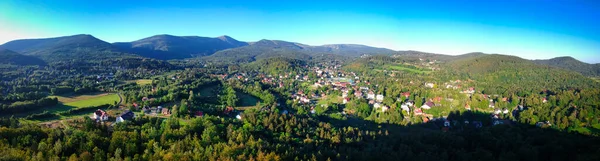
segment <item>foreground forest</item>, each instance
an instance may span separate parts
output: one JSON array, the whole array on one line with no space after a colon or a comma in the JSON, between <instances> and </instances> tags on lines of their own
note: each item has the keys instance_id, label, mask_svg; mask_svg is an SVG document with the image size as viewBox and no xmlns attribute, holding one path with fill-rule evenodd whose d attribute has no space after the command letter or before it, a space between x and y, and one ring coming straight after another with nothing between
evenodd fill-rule
<instances>
[{"instance_id":1,"label":"foreground forest","mask_svg":"<svg viewBox=\"0 0 600 161\"><path fill-rule=\"evenodd\" d=\"M279 41L263 40L251 44L237 41L225 36L217 38L157 36L129 43L108 44L86 34L34 42L39 44L28 44L26 40L9 43L0 47L13 50L1 50L0 74L0 160L437 160L600 160L600 84L593 74L549 65L561 63L540 63L512 56L477 53L453 56L412 51L395 51L358 45L335 45L315 46ZM136 45L155 42L159 45L173 45L168 42L195 43L208 42L219 49L181 47L174 51L150 51L150 47ZM157 58L170 53L180 53L172 57L188 59L161 60ZM185 50L193 50L206 57L188 57Z\"/></svg>"}]
</instances>

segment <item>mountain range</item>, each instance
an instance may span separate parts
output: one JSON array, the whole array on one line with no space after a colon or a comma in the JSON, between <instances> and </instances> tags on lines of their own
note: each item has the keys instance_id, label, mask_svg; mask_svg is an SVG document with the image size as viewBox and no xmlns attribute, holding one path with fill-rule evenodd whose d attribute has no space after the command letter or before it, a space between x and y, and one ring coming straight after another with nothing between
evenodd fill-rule
<instances>
[{"instance_id":1,"label":"mountain range","mask_svg":"<svg viewBox=\"0 0 600 161\"><path fill-rule=\"evenodd\" d=\"M596 77L600 76L600 64L590 64L582 62L574 58L570 57L566 56L568 57L558 57L546 60L533 60L534 63L545 65L561 68L569 70L576 71L583 74L583 75Z\"/></svg>"},{"instance_id":2,"label":"mountain range","mask_svg":"<svg viewBox=\"0 0 600 161\"><path fill-rule=\"evenodd\" d=\"M410 59L416 59L444 61L452 61L486 54L482 53L471 53L455 56L415 51L399 51L356 44L334 44L315 46L278 40L261 40L254 42L247 42L239 41L229 36L209 37L191 36L157 35L130 42L123 42L109 43L91 35L81 34L77 35L50 38L14 40L0 45L0 50L15 58L9 60L20 60L24 57L38 58L46 62L50 62L66 60L88 60L127 57L137 57L158 59L162 60L196 58L205 61L210 61L236 63L251 62L262 59L274 57L284 57L305 60L334 55L344 57L354 58L366 55L385 55ZM600 64L587 64L570 57L559 57L547 60L532 60L535 64L545 65L575 71L587 76L600 76ZM36 60L31 59L35 65L40 63ZM20 61L18 64L27 64Z\"/></svg>"},{"instance_id":3,"label":"mountain range","mask_svg":"<svg viewBox=\"0 0 600 161\"><path fill-rule=\"evenodd\" d=\"M146 57L161 59L179 59L211 55L215 52L226 49L247 46L248 42L242 42L234 39L228 36L222 36L214 38L194 36L184 36L162 35L157 35L131 42L118 42L112 44L123 51L140 55Z\"/></svg>"}]
</instances>

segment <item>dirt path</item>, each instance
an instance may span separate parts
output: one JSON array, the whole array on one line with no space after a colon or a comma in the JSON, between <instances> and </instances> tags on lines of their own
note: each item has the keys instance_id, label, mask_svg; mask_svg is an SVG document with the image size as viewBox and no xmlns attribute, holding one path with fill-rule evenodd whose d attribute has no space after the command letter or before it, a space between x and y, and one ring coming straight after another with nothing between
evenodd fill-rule
<instances>
[{"instance_id":1,"label":"dirt path","mask_svg":"<svg viewBox=\"0 0 600 161\"><path fill-rule=\"evenodd\" d=\"M116 106L118 107L122 104L123 100L123 98L121 94L122 93L117 93L117 95L118 95L120 100L119 101Z\"/></svg>"}]
</instances>

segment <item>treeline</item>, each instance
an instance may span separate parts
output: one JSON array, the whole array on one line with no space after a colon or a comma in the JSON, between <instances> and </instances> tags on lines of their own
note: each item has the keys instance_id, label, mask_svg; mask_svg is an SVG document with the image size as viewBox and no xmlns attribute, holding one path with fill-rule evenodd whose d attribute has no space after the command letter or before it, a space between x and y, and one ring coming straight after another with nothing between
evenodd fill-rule
<instances>
[{"instance_id":1,"label":"treeline","mask_svg":"<svg viewBox=\"0 0 600 161\"><path fill-rule=\"evenodd\" d=\"M40 99L31 101L23 101L15 102L11 104L2 104L1 109L0 107L0 112L7 113L19 113L28 111L41 109L54 106L58 104L58 99L56 98L44 98Z\"/></svg>"},{"instance_id":2,"label":"treeline","mask_svg":"<svg viewBox=\"0 0 600 161\"><path fill-rule=\"evenodd\" d=\"M0 156L2 160L171 160L441 160L598 160L597 150L600 146L600 139L575 134L563 133L548 129L541 129L518 125L504 125L443 132L433 123L405 127L380 123L381 129L368 122L358 122L360 127L322 122L314 118L261 112L245 112L242 121L232 119L207 116L191 119L185 124L173 118L164 120L159 118L139 117L131 122L117 124L111 132L105 125L97 124L87 117L67 122L74 128L66 129L48 129L24 124L20 125L9 119L0 120ZM457 119L462 116L452 116Z\"/></svg>"}]
</instances>

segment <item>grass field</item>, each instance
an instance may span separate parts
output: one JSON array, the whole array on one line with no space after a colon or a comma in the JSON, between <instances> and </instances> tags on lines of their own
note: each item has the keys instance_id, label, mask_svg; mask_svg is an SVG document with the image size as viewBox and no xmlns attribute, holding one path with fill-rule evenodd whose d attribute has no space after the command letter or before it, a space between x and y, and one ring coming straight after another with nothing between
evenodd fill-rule
<instances>
[{"instance_id":1,"label":"grass field","mask_svg":"<svg viewBox=\"0 0 600 161\"><path fill-rule=\"evenodd\" d=\"M115 101L119 103L119 96L116 94L112 94L104 93L102 94L90 95L68 96L49 96L52 97L56 97L63 105L75 107L81 107L96 106L106 104L114 104Z\"/></svg>"},{"instance_id":2,"label":"grass field","mask_svg":"<svg viewBox=\"0 0 600 161\"><path fill-rule=\"evenodd\" d=\"M260 103L260 99L256 97L249 94L244 93L240 92L238 92L237 95L239 99L238 106L244 107L249 106L255 106L259 101Z\"/></svg>"},{"instance_id":3,"label":"grass field","mask_svg":"<svg viewBox=\"0 0 600 161\"><path fill-rule=\"evenodd\" d=\"M320 98L320 100L318 102L319 105L330 105L334 103L339 103L343 102L340 100L342 100L340 96L336 96L331 95L324 97Z\"/></svg>"},{"instance_id":4,"label":"grass field","mask_svg":"<svg viewBox=\"0 0 600 161\"><path fill-rule=\"evenodd\" d=\"M117 94L105 93L98 93L96 94L83 95L69 96L48 96L50 97L54 97L59 100L59 104L55 106L19 113L9 114L0 114L0 117L8 117L12 116L19 117L25 117L32 114L37 114L42 113L45 111L56 114L60 112L66 111L83 107L96 106L107 104L114 104L115 100L118 103L120 99ZM62 116L45 120L46 121L59 119L63 119L90 114L94 109L90 109L90 111L83 111L80 113L66 116ZM40 121L45 121L43 120L37 120Z\"/></svg>"},{"instance_id":5,"label":"grass field","mask_svg":"<svg viewBox=\"0 0 600 161\"><path fill-rule=\"evenodd\" d=\"M152 80L148 79L137 79L139 80L135 80L127 81L128 82L134 82L139 85L142 86L147 85L152 83Z\"/></svg>"},{"instance_id":6,"label":"grass field","mask_svg":"<svg viewBox=\"0 0 600 161\"><path fill-rule=\"evenodd\" d=\"M217 96L218 93L220 89L219 90L219 86L207 86L209 87L205 87L201 89L200 90L199 92L201 96Z\"/></svg>"},{"instance_id":7,"label":"grass field","mask_svg":"<svg viewBox=\"0 0 600 161\"><path fill-rule=\"evenodd\" d=\"M384 69L395 70L410 72L414 73L425 74L432 72L430 71L421 70L419 69L409 68L402 65L384 65L383 67Z\"/></svg>"}]
</instances>

